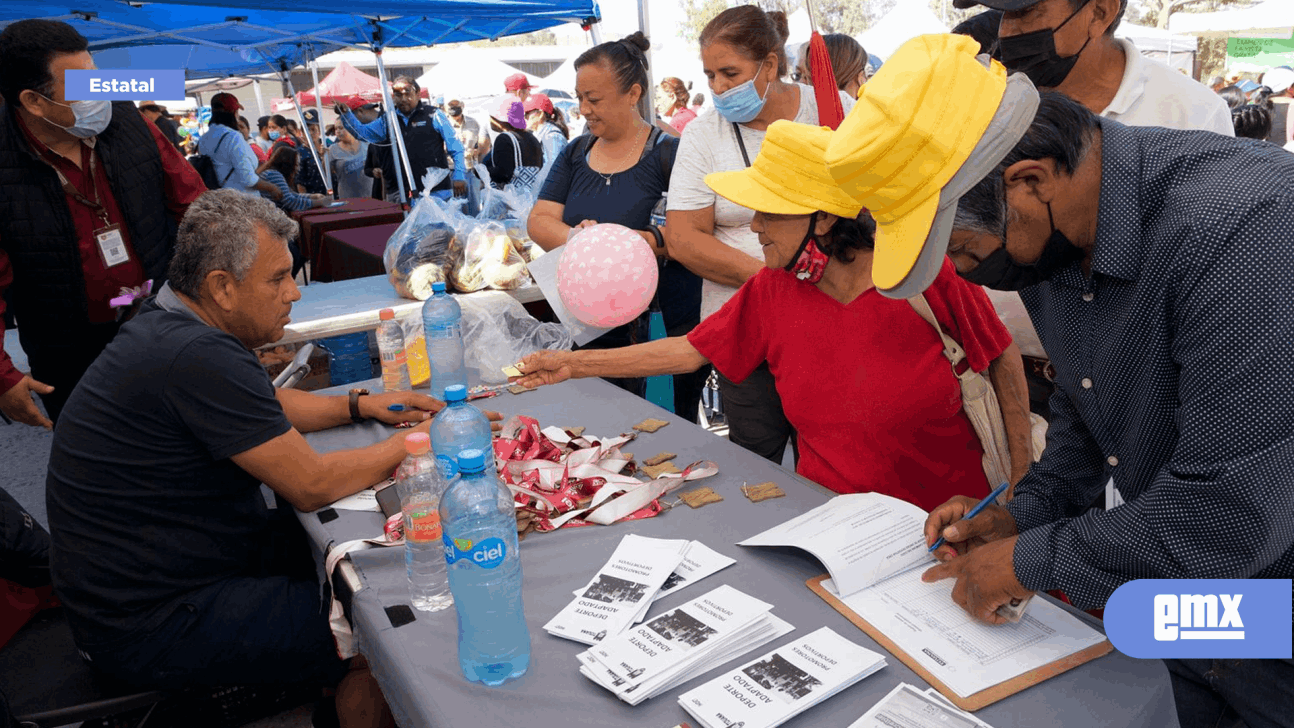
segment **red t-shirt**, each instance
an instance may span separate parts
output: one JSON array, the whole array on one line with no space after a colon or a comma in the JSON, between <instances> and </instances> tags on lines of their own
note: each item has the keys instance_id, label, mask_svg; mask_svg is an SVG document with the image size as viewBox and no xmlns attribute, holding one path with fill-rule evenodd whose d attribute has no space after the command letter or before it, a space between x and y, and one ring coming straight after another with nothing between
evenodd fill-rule
<instances>
[{"instance_id":1,"label":"red t-shirt","mask_svg":"<svg viewBox=\"0 0 1294 728\"><path fill-rule=\"evenodd\" d=\"M761 362L769 362L786 416L799 436L798 473L838 493L873 491L899 497L930 511L954 495L985 497L990 490L981 465L982 449L976 433L962 409L960 389L936 332L906 301L886 298L873 288L846 305L782 270L765 269L748 281L723 308L695 328L687 338L723 375L736 382L744 380ZM970 366L981 373L1012 341L983 290L960 279L948 259L925 296L943 329L965 348Z\"/></svg>"}]
</instances>

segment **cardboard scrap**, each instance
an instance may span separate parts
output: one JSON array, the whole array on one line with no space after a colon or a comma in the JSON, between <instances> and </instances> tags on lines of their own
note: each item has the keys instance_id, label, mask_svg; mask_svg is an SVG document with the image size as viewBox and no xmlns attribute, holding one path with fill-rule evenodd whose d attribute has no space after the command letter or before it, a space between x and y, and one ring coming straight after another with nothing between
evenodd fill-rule
<instances>
[{"instance_id":1,"label":"cardboard scrap","mask_svg":"<svg viewBox=\"0 0 1294 728\"><path fill-rule=\"evenodd\" d=\"M668 421L649 418L633 426L633 429L644 432L653 433L668 425Z\"/></svg>"},{"instance_id":2,"label":"cardboard scrap","mask_svg":"<svg viewBox=\"0 0 1294 728\"><path fill-rule=\"evenodd\" d=\"M582 436L586 429L583 425L579 427L567 427L562 429L573 437L578 438Z\"/></svg>"},{"instance_id":3,"label":"cardboard scrap","mask_svg":"<svg viewBox=\"0 0 1294 728\"><path fill-rule=\"evenodd\" d=\"M711 488L707 486L695 489L685 493L680 494L680 499L692 508L699 508L707 504L720 502L724 499Z\"/></svg>"},{"instance_id":4,"label":"cardboard scrap","mask_svg":"<svg viewBox=\"0 0 1294 728\"><path fill-rule=\"evenodd\" d=\"M752 486L742 485L742 493L750 500L756 503L775 498L783 497L785 494L777 484L772 482L767 482Z\"/></svg>"},{"instance_id":5,"label":"cardboard scrap","mask_svg":"<svg viewBox=\"0 0 1294 728\"><path fill-rule=\"evenodd\" d=\"M537 388L530 388L519 385L513 385L506 388L509 392L515 395L529 392L533 391Z\"/></svg>"},{"instance_id":6,"label":"cardboard scrap","mask_svg":"<svg viewBox=\"0 0 1294 728\"><path fill-rule=\"evenodd\" d=\"M670 462L666 462L661 464L652 466L650 465L644 465L640 471L645 473L653 479L659 478L661 474L676 474L682 472Z\"/></svg>"},{"instance_id":7,"label":"cardboard scrap","mask_svg":"<svg viewBox=\"0 0 1294 728\"><path fill-rule=\"evenodd\" d=\"M663 452L643 461L643 465L648 466L654 466L659 465L675 458L677 456L673 453L667 452Z\"/></svg>"}]
</instances>

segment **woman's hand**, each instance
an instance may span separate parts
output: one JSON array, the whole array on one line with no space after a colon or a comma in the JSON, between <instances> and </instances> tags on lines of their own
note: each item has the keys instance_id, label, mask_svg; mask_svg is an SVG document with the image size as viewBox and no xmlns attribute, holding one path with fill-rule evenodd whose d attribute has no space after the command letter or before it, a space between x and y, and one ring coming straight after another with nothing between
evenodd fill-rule
<instances>
[{"instance_id":1,"label":"woman's hand","mask_svg":"<svg viewBox=\"0 0 1294 728\"><path fill-rule=\"evenodd\" d=\"M517 365L517 369L522 372L522 377L510 377L510 381L528 388L555 384L571 379L574 375L569 361L575 352L545 350L527 356Z\"/></svg>"},{"instance_id":2,"label":"woman's hand","mask_svg":"<svg viewBox=\"0 0 1294 728\"><path fill-rule=\"evenodd\" d=\"M598 224L597 221L587 219L582 221L578 224L570 228L567 234L566 240L568 242L581 231Z\"/></svg>"}]
</instances>

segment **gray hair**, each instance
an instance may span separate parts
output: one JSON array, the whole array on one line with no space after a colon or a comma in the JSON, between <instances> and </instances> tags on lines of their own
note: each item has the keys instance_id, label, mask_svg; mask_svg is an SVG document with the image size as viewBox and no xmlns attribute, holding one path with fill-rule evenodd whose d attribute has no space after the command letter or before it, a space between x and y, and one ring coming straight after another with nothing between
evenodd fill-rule
<instances>
[{"instance_id":1,"label":"gray hair","mask_svg":"<svg viewBox=\"0 0 1294 728\"><path fill-rule=\"evenodd\" d=\"M1006 226L1013 218L1006 201L1004 174L1009 167L1023 160L1053 159L1062 174L1072 175L1088 154L1099 128L1099 119L1082 105L1054 91L1044 91L1039 94L1039 107L1029 129L1016 145L997 166L959 200L952 229L996 236L1005 241Z\"/></svg>"},{"instance_id":2,"label":"gray hair","mask_svg":"<svg viewBox=\"0 0 1294 728\"><path fill-rule=\"evenodd\" d=\"M167 275L172 289L194 300L201 299L205 278L213 271L226 271L239 281L243 280L254 263L258 251L257 225L285 243L295 237L298 228L295 222L267 199L230 189L205 192L191 204L179 226L175 249Z\"/></svg>"}]
</instances>

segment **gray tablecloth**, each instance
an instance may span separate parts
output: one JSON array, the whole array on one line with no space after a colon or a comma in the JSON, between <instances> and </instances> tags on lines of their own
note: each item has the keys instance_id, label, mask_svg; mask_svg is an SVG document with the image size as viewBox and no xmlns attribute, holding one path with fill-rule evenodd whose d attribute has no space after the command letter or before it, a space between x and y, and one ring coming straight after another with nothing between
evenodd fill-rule
<instances>
[{"instance_id":1,"label":"gray tablecloth","mask_svg":"<svg viewBox=\"0 0 1294 728\"><path fill-rule=\"evenodd\" d=\"M811 555L795 549L744 548L734 543L823 503L832 494L601 380L583 380L478 402L486 409L533 416L543 425L586 426L590 434L616 436L647 417L667 418L672 424L623 448L642 459L663 451L676 453L679 467L704 458L718 463L720 474L705 481L726 500L695 510L681 504L655 518L607 527L596 526L529 535L521 544L526 614L532 637L532 662L527 676L492 689L464 680L456 661L457 620L453 609L431 614L416 611L417 620L395 629L384 608L409 604L402 549L386 548L351 555L365 587L353 597L355 631L400 724L406 728L465 726L640 726L666 728L689 718L676 701L679 694L718 674L719 670L633 708L579 674L575 657L585 646L549 635L541 628L603 564L624 535L696 539L738 561L735 565L664 600L650 611L655 615L726 583L774 605L774 613L793 624L798 636L825 625L871 650L886 651L805 587L805 581L826 571ZM1118 726L1175 727L1177 723L1168 674L1161 661L1132 659L1115 652L979 711L978 716L998 728L1014 726ZM925 689L928 684L892 656L885 669L786 724L790 726L847 726L903 680ZM338 511L339 517L324 523L314 513L300 515L316 547L382 532L380 514ZM367 445L395 432L372 423L310 434L307 439L320 452ZM739 492L741 484L777 481L788 495L754 505ZM754 651L733 662L729 667L762 654ZM761 649L767 651L794 638L789 636Z\"/></svg>"}]
</instances>

